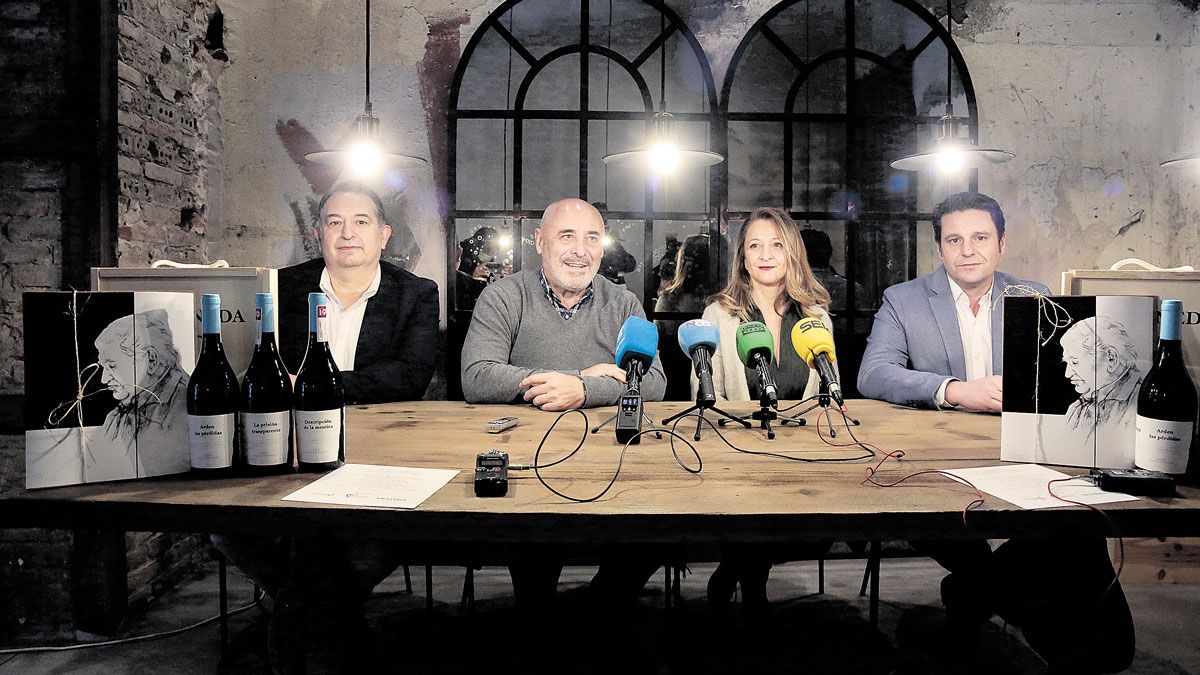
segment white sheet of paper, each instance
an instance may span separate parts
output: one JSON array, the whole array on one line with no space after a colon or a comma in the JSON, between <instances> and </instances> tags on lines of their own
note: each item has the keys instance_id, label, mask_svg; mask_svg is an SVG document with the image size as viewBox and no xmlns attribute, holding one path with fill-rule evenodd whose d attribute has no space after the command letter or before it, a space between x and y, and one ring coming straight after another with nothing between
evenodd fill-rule
<instances>
[{"instance_id":1,"label":"white sheet of paper","mask_svg":"<svg viewBox=\"0 0 1200 675\"><path fill-rule=\"evenodd\" d=\"M1049 481L1068 477L1068 475L1037 464L1017 464L1000 466L956 469L942 469L947 473L969 482L983 492L999 498L1025 509L1038 509L1071 506L1049 494L1047 488ZM1134 495L1102 491L1089 481L1075 480L1067 482L1055 483L1051 488L1057 496L1086 504L1101 504L1138 500Z\"/></svg>"},{"instance_id":2,"label":"white sheet of paper","mask_svg":"<svg viewBox=\"0 0 1200 675\"><path fill-rule=\"evenodd\" d=\"M282 500L372 507L413 509L417 507L451 480L458 474L459 470L417 468L371 465L347 464L283 498Z\"/></svg>"}]
</instances>

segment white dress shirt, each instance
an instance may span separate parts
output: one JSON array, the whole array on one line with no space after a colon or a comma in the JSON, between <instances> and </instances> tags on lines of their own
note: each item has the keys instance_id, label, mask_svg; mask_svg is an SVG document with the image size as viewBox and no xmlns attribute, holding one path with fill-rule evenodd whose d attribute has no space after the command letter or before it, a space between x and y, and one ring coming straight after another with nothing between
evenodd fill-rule
<instances>
[{"instance_id":1,"label":"white dress shirt","mask_svg":"<svg viewBox=\"0 0 1200 675\"><path fill-rule=\"evenodd\" d=\"M368 300L376 294L379 288L381 279L381 268L377 266L376 274L370 286L356 301L347 307L343 307L334 291L327 268L322 270L319 286L329 299L327 310L327 324L329 332L329 348L339 371L354 371L356 349Z\"/></svg>"},{"instance_id":2,"label":"white dress shirt","mask_svg":"<svg viewBox=\"0 0 1200 675\"><path fill-rule=\"evenodd\" d=\"M977 314L972 312L970 299L964 290L952 279L948 279L956 310L966 369L966 379L970 381L993 375L992 353L991 318L992 310L991 285L979 301ZM946 406L945 393L948 384L957 378L948 378L941 384L934 401L940 406Z\"/></svg>"}]
</instances>

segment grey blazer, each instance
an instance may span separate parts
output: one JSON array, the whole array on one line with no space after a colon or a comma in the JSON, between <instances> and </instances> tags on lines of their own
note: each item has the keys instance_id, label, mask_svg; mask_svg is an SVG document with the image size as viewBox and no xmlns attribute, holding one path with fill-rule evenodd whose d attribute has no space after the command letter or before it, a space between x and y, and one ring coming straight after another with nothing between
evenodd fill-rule
<instances>
[{"instance_id":1,"label":"grey blazer","mask_svg":"<svg viewBox=\"0 0 1200 675\"><path fill-rule=\"evenodd\" d=\"M858 389L863 396L915 407L936 408L936 392L947 378L966 380L966 367L956 309L945 269L940 267L931 274L888 288L875 318L858 376ZM993 374L1002 375L1003 298L1005 287L1012 285L1029 286L1044 294L1049 294L1048 288L1039 282L1022 280L997 271L992 288L992 340Z\"/></svg>"}]
</instances>

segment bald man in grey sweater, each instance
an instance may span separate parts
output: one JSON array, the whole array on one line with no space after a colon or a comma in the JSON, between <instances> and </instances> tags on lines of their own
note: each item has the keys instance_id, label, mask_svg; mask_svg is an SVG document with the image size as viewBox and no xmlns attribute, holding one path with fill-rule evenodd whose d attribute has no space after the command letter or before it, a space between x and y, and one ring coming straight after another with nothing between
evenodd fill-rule
<instances>
[{"instance_id":1,"label":"bald man in grey sweater","mask_svg":"<svg viewBox=\"0 0 1200 675\"><path fill-rule=\"evenodd\" d=\"M490 285L478 298L462 353L462 384L468 403L512 403L526 401L547 412L615 404L627 388L624 371L615 364L616 337L628 316L646 317L635 295L597 275L603 254L604 219L597 209L580 199L564 199L547 206L534 240L542 263L541 269L520 272ZM631 603L659 564L655 560L613 552L605 558L590 586L593 598L606 605ZM551 550L510 566L517 606L536 616L554 598L563 561ZM659 402L664 396L667 381L658 356L641 381L643 399Z\"/></svg>"},{"instance_id":2,"label":"bald man in grey sweater","mask_svg":"<svg viewBox=\"0 0 1200 675\"><path fill-rule=\"evenodd\" d=\"M577 199L565 199L551 204L544 213L541 226L535 232L535 243L542 262L542 269L519 272L490 285L478 299L462 352L462 383L465 399L473 403L506 403L527 401L543 410L558 411L572 408L614 405L627 388L624 373L615 363L616 336L629 316L646 317L635 295L597 275L603 252L604 223L601 214L588 203ZM665 395L666 378L658 357L642 379L641 392L645 400L658 401Z\"/></svg>"}]
</instances>

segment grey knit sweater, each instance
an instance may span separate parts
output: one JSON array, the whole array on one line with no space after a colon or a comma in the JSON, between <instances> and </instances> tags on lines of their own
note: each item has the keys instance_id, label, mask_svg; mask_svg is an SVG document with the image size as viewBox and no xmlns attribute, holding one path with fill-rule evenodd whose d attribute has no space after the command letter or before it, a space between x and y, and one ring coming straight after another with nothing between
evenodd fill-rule
<instances>
[{"instance_id":1,"label":"grey knit sweater","mask_svg":"<svg viewBox=\"0 0 1200 675\"><path fill-rule=\"evenodd\" d=\"M614 363L617 335L628 316L646 317L634 294L598 275L593 282L594 296L569 319L563 319L547 298L536 269L521 271L488 286L477 300L461 357L463 392L467 401L473 403L498 403L521 402L523 391L518 384L526 377L537 372L556 371L577 375L583 370L597 364ZM585 377L586 407L614 405L627 386L610 377ZM645 400L662 401L667 381L657 354L652 369L643 377L641 390Z\"/></svg>"}]
</instances>

